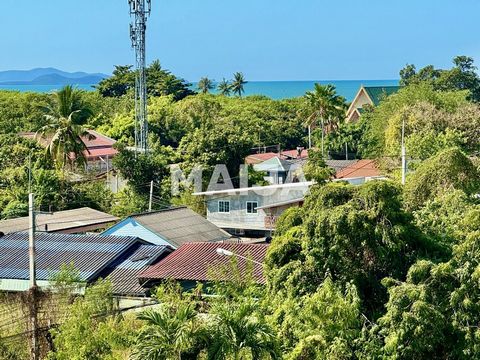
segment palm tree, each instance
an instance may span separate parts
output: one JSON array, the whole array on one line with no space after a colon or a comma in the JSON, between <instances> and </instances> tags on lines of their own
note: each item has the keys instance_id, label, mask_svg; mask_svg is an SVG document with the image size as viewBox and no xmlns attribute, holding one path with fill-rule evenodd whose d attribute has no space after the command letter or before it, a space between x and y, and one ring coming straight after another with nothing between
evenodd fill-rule
<instances>
[{"instance_id":1,"label":"palm tree","mask_svg":"<svg viewBox=\"0 0 480 360\"><path fill-rule=\"evenodd\" d=\"M244 76L241 72L237 72L234 74L234 78L231 85L231 88L234 94L237 94L240 98L244 92L244 85L248 82L246 81L245 80Z\"/></svg>"},{"instance_id":2,"label":"palm tree","mask_svg":"<svg viewBox=\"0 0 480 360\"><path fill-rule=\"evenodd\" d=\"M223 79L220 83L219 83L217 88L221 95L228 96L230 95L232 90L232 86L229 82L229 81L224 78Z\"/></svg>"},{"instance_id":3,"label":"palm tree","mask_svg":"<svg viewBox=\"0 0 480 360\"><path fill-rule=\"evenodd\" d=\"M200 91L203 94L207 94L207 93L214 88L213 81L207 77L202 77L199 81L197 85L197 87Z\"/></svg>"},{"instance_id":4,"label":"palm tree","mask_svg":"<svg viewBox=\"0 0 480 360\"><path fill-rule=\"evenodd\" d=\"M210 313L213 317L212 327L210 331L210 341L207 350L209 360L231 359L236 360L245 358L262 359L276 359L278 354L274 331L266 322L261 320L258 315L254 315L258 307L253 301L242 302L222 302L214 305Z\"/></svg>"},{"instance_id":5,"label":"palm tree","mask_svg":"<svg viewBox=\"0 0 480 360\"><path fill-rule=\"evenodd\" d=\"M339 96L336 92L335 86L331 85L326 85L324 86L317 83L316 82L314 91L310 91L305 94L305 104L304 109L306 112L307 119L305 123L308 128L309 136L309 148L311 148L311 128L317 124L320 121L322 125L322 155L324 158L324 143L325 125L331 130L335 129L339 122L345 114L346 106L345 98Z\"/></svg>"},{"instance_id":6,"label":"palm tree","mask_svg":"<svg viewBox=\"0 0 480 360\"><path fill-rule=\"evenodd\" d=\"M44 107L45 117L49 123L41 128L36 134L35 138L39 138L47 142L46 152L54 161L57 168L63 168L69 159L74 161L78 164L85 164L86 160L83 152L88 151L83 139L95 139L83 126L86 120L92 115L92 110L82 101L82 92L68 85L63 88L54 94L54 101L51 105Z\"/></svg>"},{"instance_id":7,"label":"palm tree","mask_svg":"<svg viewBox=\"0 0 480 360\"><path fill-rule=\"evenodd\" d=\"M133 352L133 359L149 360L164 359L169 360L182 359L182 355L189 354L194 351L197 340L201 337L202 329L197 318L197 314L192 303L182 303L177 307L171 307L165 303L159 310L146 310L137 317L146 322L146 325L138 335L137 342Z\"/></svg>"}]
</instances>

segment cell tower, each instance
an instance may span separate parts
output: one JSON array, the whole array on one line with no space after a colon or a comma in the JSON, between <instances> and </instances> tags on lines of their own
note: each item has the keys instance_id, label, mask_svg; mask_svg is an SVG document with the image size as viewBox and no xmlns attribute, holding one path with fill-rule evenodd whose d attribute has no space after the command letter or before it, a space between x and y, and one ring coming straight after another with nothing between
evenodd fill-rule
<instances>
[{"instance_id":1,"label":"cell tower","mask_svg":"<svg viewBox=\"0 0 480 360\"><path fill-rule=\"evenodd\" d=\"M128 0L130 8L130 14L134 16L134 19L130 25L130 35L132 43L132 48L135 48L136 64L135 95L135 143L136 151L147 152L148 148L148 142L147 99L146 76L146 51L145 42L146 24L147 18L150 14L151 10L151 0Z\"/></svg>"}]
</instances>

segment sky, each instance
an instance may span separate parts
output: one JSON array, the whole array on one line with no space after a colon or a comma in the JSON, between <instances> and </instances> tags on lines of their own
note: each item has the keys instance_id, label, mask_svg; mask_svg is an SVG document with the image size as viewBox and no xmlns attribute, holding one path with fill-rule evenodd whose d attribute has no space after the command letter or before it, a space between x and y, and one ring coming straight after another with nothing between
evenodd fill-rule
<instances>
[{"instance_id":1,"label":"sky","mask_svg":"<svg viewBox=\"0 0 480 360\"><path fill-rule=\"evenodd\" d=\"M419 67L432 64L438 67L449 67L454 56L462 54L472 56L480 62L480 38L478 34L478 17L480 13L480 1L476 0L194 0L152 0L152 13L147 25L147 60L160 59L163 67L190 81L195 81L204 76L217 80L231 77L233 72L242 71L248 80L341 80L396 79L401 68L408 63L414 63ZM55 67L62 70L111 73L115 64L133 64L134 56L129 37L129 9L127 0L1 0L0 23L0 70L25 69L40 67Z\"/></svg>"}]
</instances>

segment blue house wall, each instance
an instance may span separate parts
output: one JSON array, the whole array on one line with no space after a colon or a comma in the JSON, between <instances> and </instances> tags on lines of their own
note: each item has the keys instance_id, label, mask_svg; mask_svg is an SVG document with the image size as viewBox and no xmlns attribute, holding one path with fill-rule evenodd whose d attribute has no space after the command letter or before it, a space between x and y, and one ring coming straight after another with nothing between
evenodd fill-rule
<instances>
[{"instance_id":1,"label":"blue house wall","mask_svg":"<svg viewBox=\"0 0 480 360\"><path fill-rule=\"evenodd\" d=\"M134 236L154 244L157 245L167 245L176 248L166 240L137 222L135 219L127 218L101 233L101 235L129 236Z\"/></svg>"}]
</instances>

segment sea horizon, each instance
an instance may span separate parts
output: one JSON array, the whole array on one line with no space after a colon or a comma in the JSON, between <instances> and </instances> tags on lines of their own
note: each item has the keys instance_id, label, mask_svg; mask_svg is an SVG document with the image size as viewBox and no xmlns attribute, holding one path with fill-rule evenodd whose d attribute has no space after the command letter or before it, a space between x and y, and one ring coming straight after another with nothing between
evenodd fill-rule
<instances>
[{"instance_id":1,"label":"sea horizon","mask_svg":"<svg viewBox=\"0 0 480 360\"><path fill-rule=\"evenodd\" d=\"M261 95L277 100L292 98L302 96L308 91L313 90L315 82L323 85L330 84L335 86L339 95L344 96L347 101L352 101L361 86L394 86L399 84L399 80L395 79L375 80L363 80L282 80L260 81L248 81L244 86L245 92L244 96ZM26 92L38 92L42 93L51 92L59 89L65 85L0 85L0 90L4 90ZM78 88L88 91L93 91L96 84L71 84ZM197 82L192 82L190 87L193 91L197 89ZM216 89L212 89L211 93L216 94Z\"/></svg>"}]
</instances>

